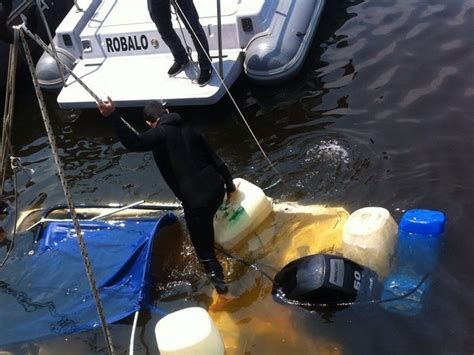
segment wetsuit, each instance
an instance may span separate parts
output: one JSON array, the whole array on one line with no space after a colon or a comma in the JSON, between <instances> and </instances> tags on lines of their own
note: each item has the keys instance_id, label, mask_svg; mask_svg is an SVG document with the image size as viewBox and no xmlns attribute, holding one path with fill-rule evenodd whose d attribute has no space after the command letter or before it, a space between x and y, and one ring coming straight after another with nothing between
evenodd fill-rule
<instances>
[{"instance_id":1,"label":"wetsuit","mask_svg":"<svg viewBox=\"0 0 474 355\"><path fill-rule=\"evenodd\" d=\"M173 27L171 19L170 0L148 0L148 8L151 18L157 27L159 33L163 40L170 49L175 61L181 64L187 62L188 56L186 51ZM198 54L198 60L201 71L205 71L211 69L211 64L208 58L209 52L209 46L206 35L199 21L199 16L192 0L175 0L177 4L176 9L184 25L191 36L194 46ZM178 5L182 12L178 11Z\"/></svg>"},{"instance_id":2,"label":"wetsuit","mask_svg":"<svg viewBox=\"0 0 474 355\"><path fill-rule=\"evenodd\" d=\"M224 283L222 267L217 260L214 250L214 236L213 219L218 207L222 203L226 190L231 193L236 189L230 172L225 164L209 146L203 136L193 128L184 126L180 114L172 113L163 115L156 127L142 133L138 133L115 112L111 117L112 124L123 145L130 151L152 151L157 165L164 179L178 199L182 200L186 222L193 245L199 258L219 293L228 292Z\"/></svg>"}]
</instances>

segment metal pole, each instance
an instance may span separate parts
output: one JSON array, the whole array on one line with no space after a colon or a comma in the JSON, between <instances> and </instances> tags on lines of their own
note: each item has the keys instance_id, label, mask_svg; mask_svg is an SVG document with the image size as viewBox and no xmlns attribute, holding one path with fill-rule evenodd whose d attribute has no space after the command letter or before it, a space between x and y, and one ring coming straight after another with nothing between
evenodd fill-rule
<instances>
[{"instance_id":1,"label":"metal pole","mask_svg":"<svg viewBox=\"0 0 474 355\"><path fill-rule=\"evenodd\" d=\"M218 30L218 40L219 70L219 74L222 79L224 79L223 68L223 62L222 57L223 59L222 48L222 33L221 29L222 25L221 20L221 1L217 0L217 10Z\"/></svg>"}]
</instances>

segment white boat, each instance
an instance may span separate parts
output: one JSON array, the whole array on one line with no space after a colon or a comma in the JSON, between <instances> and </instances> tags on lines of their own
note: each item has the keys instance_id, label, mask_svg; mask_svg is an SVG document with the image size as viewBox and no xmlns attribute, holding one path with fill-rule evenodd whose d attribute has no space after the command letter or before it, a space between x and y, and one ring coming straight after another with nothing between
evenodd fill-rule
<instances>
[{"instance_id":1,"label":"white boat","mask_svg":"<svg viewBox=\"0 0 474 355\"><path fill-rule=\"evenodd\" d=\"M56 30L54 41L59 56L90 89L100 97L111 96L117 106L128 107L141 106L149 100L162 100L173 106L214 104L223 97L227 90L243 72L257 82L274 82L286 80L296 75L301 68L315 33L325 0L195 0L194 2L209 43L214 72L208 85L201 87L192 81L198 77L198 65L193 63L177 76L170 78L167 72L174 60L167 46L163 43L154 23L150 19L146 0L81 0L77 3L83 11L71 10ZM95 108L95 99L70 75L64 88L56 63L45 52L37 65L37 74L43 88L63 87L57 98L61 108ZM182 41L192 46L191 37L173 16L173 25ZM193 60L198 59L193 49ZM217 74L223 78L223 83Z\"/></svg>"}]
</instances>

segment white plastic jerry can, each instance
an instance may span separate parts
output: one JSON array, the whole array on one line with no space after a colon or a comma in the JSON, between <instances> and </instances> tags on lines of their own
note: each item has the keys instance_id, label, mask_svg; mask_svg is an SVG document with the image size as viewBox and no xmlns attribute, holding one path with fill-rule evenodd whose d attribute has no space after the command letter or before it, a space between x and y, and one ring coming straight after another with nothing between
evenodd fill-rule
<instances>
[{"instance_id":1,"label":"white plastic jerry can","mask_svg":"<svg viewBox=\"0 0 474 355\"><path fill-rule=\"evenodd\" d=\"M389 211L384 208L378 207L367 207L358 210L352 213L344 224L343 231L342 249L344 257L348 258L377 272L378 276L382 278L386 277L389 272L390 266L390 261L393 255L397 239L397 225Z\"/></svg>"},{"instance_id":2,"label":"white plastic jerry can","mask_svg":"<svg viewBox=\"0 0 474 355\"><path fill-rule=\"evenodd\" d=\"M199 355L224 355L225 351L223 342L221 336L212 319L204 308L197 307L190 307L169 314L159 320L155 328L155 334L160 354L165 355L186 355L190 354Z\"/></svg>"},{"instance_id":3,"label":"white plastic jerry can","mask_svg":"<svg viewBox=\"0 0 474 355\"><path fill-rule=\"evenodd\" d=\"M218 210L214 219L215 242L226 249L230 249L235 246L257 228L272 211L272 202L259 187L241 178L236 178L233 183L237 186L237 190L233 195L231 201L224 201Z\"/></svg>"}]
</instances>

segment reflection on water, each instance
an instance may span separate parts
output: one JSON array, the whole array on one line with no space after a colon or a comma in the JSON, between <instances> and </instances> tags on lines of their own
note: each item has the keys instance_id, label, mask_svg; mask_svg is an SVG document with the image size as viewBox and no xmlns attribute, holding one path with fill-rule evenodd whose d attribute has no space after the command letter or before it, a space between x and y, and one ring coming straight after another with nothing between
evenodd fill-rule
<instances>
[{"instance_id":1,"label":"reflection on water","mask_svg":"<svg viewBox=\"0 0 474 355\"><path fill-rule=\"evenodd\" d=\"M350 307L334 315L330 320L298 308L276 304L270 297L271 285L263 276L221 255L232 280L232 286L241 296L227 311L212 315L223 326L223 333L234 353L264 354L305 352L373 354L388 353L471 353L474 346L472 334L474 307L471 298L474 282L472 274L474 246L468 232L471 228L470 219L474 210L472 153L474 149L474 76L474 0L422 2L413 0L359 1L327 1L310 56L301 75L289 83L275 86L256 86L243 79L235 87L233 92L258 139L284 179L266 193L277 201L297 201L301 204L340 206L349 212L363 206L384 206L398 221L404 209L428 208L443 210L449 218L439 266L433 278L433 285L421 316L405 318L383 312L379 307ZM65 112L57 110L53 112L54 128L74 198L78 202L132 202L140 199L166 201L175 199L160 177L150 154L126 153L114 136L108 123L93 111ZM51 155L31 89L25 86L18 100L13 136L14 152L20 156L25 167L34 169L33 184L27 186L27 175L19 175L20 208L48 207L64 202ZM263 187L269 186L280 177L266 162L230 103L225 101L210 108L183 108L179 110L203 131L237 177L242 177ZM193 303L207 307L212 301L212 288L199 266L185 232L176 230L164 243L158 258L165 266L154 291L168 302L160 302L171 310ZM105 347L99 331L14 348L19 353L35 353L42 349L47 353L59 353L65 348L82 353L104 353ZM291 237L270 241L271 247L250 249L262 253L242 255L278 269L286 261L276 256L284 249L309 252L303 245L290 246ZM137 331L135 353L156 353L153 329L160 315L143 313ZM112 327L118 353L127 353L132 321L126 320ZM13 206L13 184L10 178L6 185L8 202ZM140 116L139 110L127 110L127 117ZM47 105L54 109L54 96ZM6 226L13 225L10 213Z\"/></svg>"}]
</instances>

